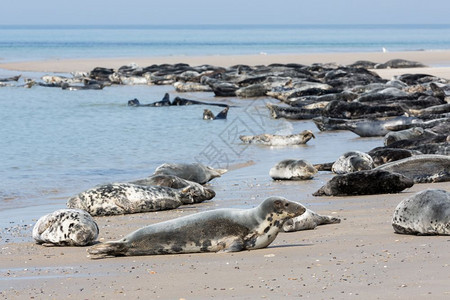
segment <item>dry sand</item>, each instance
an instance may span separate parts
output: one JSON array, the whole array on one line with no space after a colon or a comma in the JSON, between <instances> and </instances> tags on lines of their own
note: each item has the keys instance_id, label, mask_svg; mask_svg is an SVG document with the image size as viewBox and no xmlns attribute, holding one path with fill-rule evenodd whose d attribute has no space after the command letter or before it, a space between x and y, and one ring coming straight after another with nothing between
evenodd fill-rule
<instances>
[{"instance_id":1,"label":"dry sand","mask_svg":"<svg viewBox=\"0 0 450 300\"><path fill-rule=\"evenodd\" d=\"M345 197L309 197L308 202L314 211L343 218L340 224L320 226L314 230L280 234L272 245L265 249L232 253L214 253L113 258L100 260L88 260L84 247L44 247L28 241L1 244L0 299L118 299L122 298L135 299L284 299L299 298L322 299L346 299L350 298L369 299L450 299L450 236L416 236L395 234L391 225L393 210L399 202L411 194L429 188L439 188L450 191L450 183L430 184L418 184L399 194ZM115 67L132 62L144 65L163 62L186 62L196 65L207 63L226 66L238 63L255 64L278 62L295 62L299 63L328 62L349 63L362 59L380 62L399 57L418 61L431 65L449 65L450 52L440 53L435 61L423 58L431 52L416 52L414 56L387 53L368 55L337 54L311 57L307 56L297 60L292 56L264 56L257 56L259 62L247 61L248 56L231 57L214 62L211 58L169 58L160 61L135 59L67 61L4 64L0 67L20 70L65 72L79 70L87 71L96 66ZM302 202L302 199L296 199L296 189L308 187L301 183L253 185L237 182L221 187L216 199L208 202L171 211L110 217L95 218L99 225L101 241L116 239L146 225L203 210L245 201L241 195L253 194L258 200L277 194ZM450 78L450 73L447 68L443 77ZM403 74L411 70L391 70ZM223 176L234 176L232 171Z\"/></svg>"}]
</instances>

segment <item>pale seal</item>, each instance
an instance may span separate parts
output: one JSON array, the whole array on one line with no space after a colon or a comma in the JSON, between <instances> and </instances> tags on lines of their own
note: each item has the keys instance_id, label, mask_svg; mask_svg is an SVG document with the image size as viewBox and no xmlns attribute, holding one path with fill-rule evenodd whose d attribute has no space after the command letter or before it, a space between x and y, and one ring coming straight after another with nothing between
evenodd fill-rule
<instances>
[{"instance_id":1,"label":"pale seal","mask_svg":"<svg viewBox=\"0 0 450 300\"><path fill-rule=\"evenodd\" d=\"M317 169L310 163L304 160L287 159L278 163L270 169L269 174L274 180L303 180L312 179L317 172Z\"/></svg>"},{"instance_id":2,"label":"pale seal","mask_svg":"<svg viewBox=\"0 0 450 300\"><path fill-rule=\"evenodd\" d=\"M70 208L77 208L85 210L94 216L103 215L114 215L156 211L176 208L183 204L199 202L206 200L203 196L197 198L196 192L199 192L195 187L189 186L183 189L174 189L162 186L144 186L127 183L113 183L99 186L88 190L68 200L67 205Z\"/></svg>"},{"instance_id":3,"label":"pale seal","mask_svg":"<svg viewBox=\"0 0 450 300\"><path fill-rule=\"evenodd\" d=\"M285 222L283 226L283 231L288 232L306 230L315 229L318 225L329 224L334 224L342 222L340 219L335 217L322 215L316 213L310 209L306 209L305 213L299 216L290 219Z\"/></svg>"},{"instance_id":4,"label":"pale seal","mask_svg":"<svg viewBox=\"0 0 450 300\"><path fill-rule=\"evenodd\" d=\"M358 151L349 151L340 156L335 162L332 166L332 172L339 174L344 174L357 171L365 170L369 170L373 168L373 160L371 156L365 153Z\"/></svg>"},{"instance_id":5,"label":"pale seal","mask_svg":"<svg viewBox=\"0 0 450 300\"><path fill-rule=\"evenodd\" d=\"M406 234L429 235L450 235L450 193L444 190L431 189L419 192L405 199L399 203L394 212L392 221L392 225L396 233Z\"/></svg>"},{"instance_id":6,"label":"pale seal","mask_svg":"<svg viewBox=\"0 0 450 300\"><path fill-rule=\"evenodd\" d=\"M32 235L36 242L45 246L83 246L91 244L97 239L99 232L98 226L91 216L85 211L77 209L62 209L41 217L37 222L33 228Z\"/></svg>"},{"instance_id":7,"label":"pale seal","mask_svg":"<svg viewBox=\"0 0 450 300\"><path fill-rule=\"evenodd\" d=\"M206 211L147 226L131 233L120 240L98 244L88 249L91 258L101 258L109 256L121 256L171 254L206 252L233 252L263 248L272 243L280 231L285 221L305 213L305 207L296 202L289 201L280 197L269 197L256 207L251 209L221 209Z\"/></svg>"},{"instance_id":8,"label":"pale seal","mask_svg":"<svg viewBox=\"0 0 450 300\"><path fill-rule=\"evenodd\" d=\"M260 134L262 135L244 135L240 136L240 140L245 143L254 144L262 144L272 146L282 146L295 145L306 144L311 138L315 138L314 134L309 130L305 130L298 134L286 135Z\"/></svg>"},{"instance_id":9,"label":"pale seal","mask_svg":"<svg viewBox=\"0 0 450 300\"><path fill-rule=\"evenodd\" d=\"M173 175L187 180L196 182L200 184L204 184L213 179L222 175L228 171L225 169L215 169L209 166L204 165L199 163L185 164L172 164L166 163L156 168L154 175Z\"/></svg>"}]
</instances>

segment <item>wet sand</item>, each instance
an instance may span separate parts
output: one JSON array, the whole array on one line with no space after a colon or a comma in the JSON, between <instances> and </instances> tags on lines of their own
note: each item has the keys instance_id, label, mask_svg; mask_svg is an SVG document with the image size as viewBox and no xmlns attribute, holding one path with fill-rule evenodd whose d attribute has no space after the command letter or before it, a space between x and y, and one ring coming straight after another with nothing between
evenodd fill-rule
<instances>
[{"instance_id":1,"label":"wet sand","mask_svg":"<svg viewBox=\"0 0 450 300\"><path fill-rule=\"evenodd\" d=\"M86 247L45 247L31 243L31 227L15 233L23 237L23 241L5 242L2 238L0 261L0 297L7 299L117 299L127 297L131 299L259 299L289 299L298 298L321 299L347 299L353 297L364 299L417 299L421 298L446 299L450 298L450 236L416 236L395 234L391 225L392 212L400 201L416 192L429 188L438 188L450 191L450 183L418 184L398 194L345 197L314 197L310 195L332 175L320 172L314 182L275 182L262 175L268 173L267 163L248 163L238 167L211 183L218 195L212 201L163 212L96 218L100 231L99 241L115 240L146 225L208 209L220 207L237 206L243 201L253 206L269 196L280 195L303 203L316 212L340 217L343 221L339 224L320 226L314 230L280 234L269 248L235 253L213 253L113 258L94 260L86 258ZM124 59L108 65L107 60L90 61L80 69L67 64L36 62L37 65L23 63L23 70L16 64L14 70L69 72L77 70L89 70L96 66L115 67L132 62L145 66L156 62ZM217 65L232 65L239 62L231 59L221 64L204 60L190 63L194 65L209 63ZM386 56L375 59L353 56L349 63L362 59L384 62L391 58ZM309 189L306 199L297 199L298 189ZM396 55L394 58L410 59L433 65L423 59ZM395 69L388 72L413 73L409 69L401 70ZM165 62L188 62L187 58L174 61L169 57ZM286 62L310 63L306 61L297 61L287 57ZM343 63L337 58L345 55L336 54L334 62ZM450 73L447 68L443 77L450 78ZM314 62L331 62L321 60L316 56ZM0 68L13 68L11 64Z\"/></svg>"}]
</instances>

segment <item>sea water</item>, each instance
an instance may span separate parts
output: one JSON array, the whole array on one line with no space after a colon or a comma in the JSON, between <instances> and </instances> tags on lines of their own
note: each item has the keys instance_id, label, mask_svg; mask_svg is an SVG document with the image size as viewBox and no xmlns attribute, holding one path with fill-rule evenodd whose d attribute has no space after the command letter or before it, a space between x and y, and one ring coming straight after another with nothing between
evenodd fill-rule
<instances>
[{"instance_id":1,"label":"sea water","mask_svg":"<svg viewBox=\"0 0 450 300\"><path fill-rule=\"evenodd\" d=\"M313 163L331 162L346 151L354 150L367 151L382 144L382 138L361 138L350 132L319 132L311 121L293 121L270 119L265 103L278 101L269 98L245 99L214 97L213 93L197 93L177 94L172 86L113 86L98 90L73 91L38 86L28 89L20 86L21 81L14 87L0 87L0 225L2 229L21 220L28 223L53 210L64 207L68 198L99 184L128 181L150 176L158 165L167 162L199 162L216 167L234 169L219 179L214 179L212 187L218 192L215 200L251 198L258 193L257 185L272 185L268 170L278 161L289 158L305 159ZM382 46L396 50L450 49L450 26L196 26L90 27L1 27L0 29L0 57L5 61L65 58L123 57L161 55L204 55L225 54L348 51L376 51ZM223 108L200 105L173 107L127 107L127 101L136 97L143 103L159 101L167 91L172 98L178 96L208 102L226 103L231 105L227 120L206 121L201 118L206 107L216 114ZM269 133L288 134L297 133L305 129L312 130L316 137L306 145L286 147L269 147L241 144L239 135ZM310 195L326 181L320 175L318 180L308 181L297 193L298 197ZM39 79L44 73L22 73L23 77ZM13 71L0 70L0 78L19 74ZM246 190L232 188L244 182L248 182ZM253 201L244 204L254 206ZM242 169L235 166L247 165Z\"/></svg>"}]
</instances>

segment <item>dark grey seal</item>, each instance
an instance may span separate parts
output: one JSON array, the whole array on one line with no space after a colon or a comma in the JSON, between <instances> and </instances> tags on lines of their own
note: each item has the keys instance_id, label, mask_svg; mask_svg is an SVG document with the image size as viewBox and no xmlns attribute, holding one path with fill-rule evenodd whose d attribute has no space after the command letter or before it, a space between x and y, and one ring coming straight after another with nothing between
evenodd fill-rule
<instances>
[{"instance_id":1,"label":"dark grey seal","mask_svg":"<svg viewBox=\"0 0 450 300\"><path fill-rule=\"evenodd\" d=\"M305 207L298 203L289 201L280 197L270 197L262 202L259 206L251 209L220 209L202 212L179 218L147 226L136 231L119 240L96 245L88 249L91 258L102 258L110 256L124 256L170 254L209 252L233 252L263 248L272 243L280 231L285 221L305 213Z\"/></svg>"},{"instance_id":2,"label":"dark grey seal","mask_svg":"<svg viewBox=\"0 0 450 300\"><path fill-rule=\"evenodd\" d=\"M444 190L428 189L429 190L422 191L400 202L393 213L392 225L396 233L406 234L429 235L450 235L450 193Z\"/></svg>"}]
</instances>

